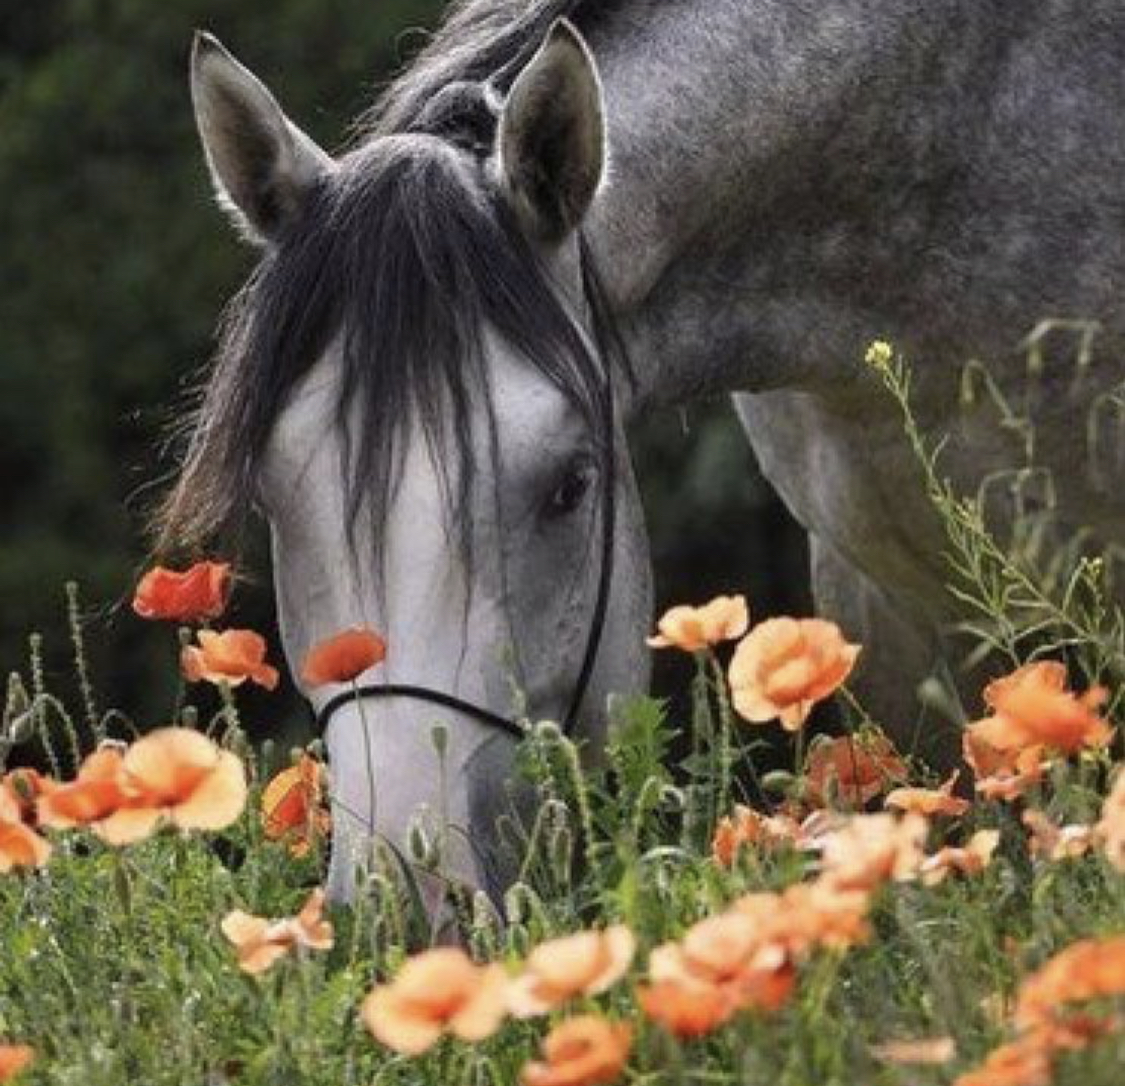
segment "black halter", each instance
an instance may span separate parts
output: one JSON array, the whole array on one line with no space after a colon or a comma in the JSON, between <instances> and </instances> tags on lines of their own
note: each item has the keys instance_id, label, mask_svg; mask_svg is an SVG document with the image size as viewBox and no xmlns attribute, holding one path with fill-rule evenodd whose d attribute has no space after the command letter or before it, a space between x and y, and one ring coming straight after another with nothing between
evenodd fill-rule
<instances>
[{"instance_id":1,"label":"black halter","mask_svg":"<svg viewBox=\"0 0 1125 1086\"><path fill-rule=\"evenodd\" d=\"M599 650L604 627L613 570L616 514L616 462L613 376L607 363L602 390L602 422L606 433L601 495L601 522L602 532L598 588L584 653L570 705L562 724L564 734L571 735L576 727L579 712L588 689ZM417 685L416 684L368 684L340 693L327 702L316 716L318 730L325 732L333 715L344 706L365 698L403 698L424 701L459 712L522 739L527 731L519 722L445 692ZM583 258L583 280L589 297L590 273L588 262ZM605 315L594 313L596 325Z\"/></svg>"}]
</instances>

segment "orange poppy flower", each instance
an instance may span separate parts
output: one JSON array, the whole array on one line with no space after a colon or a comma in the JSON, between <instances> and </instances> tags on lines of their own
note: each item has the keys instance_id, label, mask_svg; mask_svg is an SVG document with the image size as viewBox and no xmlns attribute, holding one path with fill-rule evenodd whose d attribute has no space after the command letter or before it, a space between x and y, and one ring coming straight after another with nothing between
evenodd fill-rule
<instances>
[{"instance_id":1,"label":"orange poppy flower","mask_svg":"<svg viewBox=\"0 0 1125 1086\"><path fill-rule=\"evenodd\" d=\"M803 725L814 705L834 692L850 674L861 647L846 643L837 624L825 620L782 617L768 620L758 625L739 644L730 663L729 674L734 709L747 721L761 724L778 718L787 730L797 730Z\"/></svg>"},{"instance_id":2,"label":"orange poppy flower","mask_svg":"<svg viewBox=\"0 0 1125 1086\"><path fill-rule=\"evenodd\" d=\"M723 817L717 825L713 836L711 850L713 859L722 867L731 868L738 849L746 846L759 845L766 849L773 849L786 846L798 846L802 838L802 827L793 819L782 816L767 816L738 803L732 815Z\"/></svg>"},{"instance_id":3,"label":"orange poppy flower","mask_svg":"<svg viewBox=\"0 0 1125 1086\"><path fill-rule=\"evenodd\" d=\"M384 660L386 656L386 643L370 629L356 627L342 632L315 645L307 654L302 669L302 677L305 683L312 687L333 683L346 683L355 680L360 674Z\"/></svg>"},{"instance_id":4,"label":"orange poppy flower","mask_svg":"<svg viewBox=\"0 0 1125 1086\"><path fill-rule=\"evenodd\" d=\"M943 815L957 817L965 813L971 805L969 801L952 795L960 771L956 771L937 789L907 788L895 789L884 798L884 806L904 812L911 812L927 816Z\"/></svg>"},{"instance_id":5,"label":"orange poppy flower","mask_svg":"<svg viewBox=\"0 0 1125 1086\"><path fill-rule=\"evenodd\" d=\"M318 950L330 949L333 945L334 934L331 923L323 919L324 891L318 888L312 892L303 907L295 917L273 921L238 910L231 911L220 924L223 933L236 949L239 967L245 972L256 975L265 971L295 947Z\"/></svg>"},{"instance_id":6,"label":"orange poppy flower","mask_svg":"<svg viewBox=\"0 0 1125 1086\"><path fill-rule=\"evenodd\" d=\"M732 985L742 973L752 966L755 957L763 947L759 929L751 918L733 910L700 920L689 929L678 943L667 943L652 950L649 960L649 974L655 982L672 981L723 987Z\"/></svg>"},{"instance_id":7,"label":"orange poppy flower","mask_svg":"<svg viewBox=\"0 0 1125 1086\"><path fill-rule=\"evenodd\" d=\"M1028 773L1001 774L981 779L976 782L975 789L985 799L1006 802L1014 802L1039 785L1042 780L1045 767L1041 763Z\"/></svg>"},{"instance_id":8,"label":"orange poppy flower","mask_svg":"<svg viewBox=\"0 0 1125 1086\"><path fill-rule=\"evenodd\" d=\"M887 737L875 731L865 731L832 739L820 737L811 744L804 772L804 799L814 806L825 806L840 802L859 808L886 790L894 783L905 779L908 772L906 765Z\"/></svg>"},{"instance_id":9,"label":"orange poppy flower","mask_svg":"<svg viewBox=\"0 0 1125 1086\"><path fill-rule=\"evenodd\" d=\"M197 634L198 645L187 646L182 650L181 664L184 675L191 683L203 680L216 684L236 686L250 680L270 690L278 686L279 672L265 662L266 642L259 634L250 630L228 630L222 633L201 629Z\"/></svg>"},{"instance_id":10,"label":"orange poppy flower","mask_svg":"<svg viewBox=\"0 0 1125 1086\"><path fill-rule=\"evenodd\" d=\"M928 827L925 817L915 814L908 814L899 819L890 814L855 815L840 829L825 835L821 843L823 881L837 889L871 891L888 881L905 881L914 877L923 861L923 849Z\"/></svg>"},{"instance_id":11,"label":"orange poppy flower","mask_svg":"<svg viewBox=\"0 0 1125 1086\"><path fill-rule=\"evenodd\" d=\"M468 1042L481 1041L497 1031L505 1016L507 977L501 965L477 965L460 948L437 947L409 959L391 982L377 987L364 1000L360 1013L366 1026L377 1040L400 1054L414 1056L426 1051L448 1032Z\"/></svg>"},{"instance_id":12,"label":"orange poppy flower","mask_svg":"<svg viewBox=\"0 0 1125 1086\"><path fill-rule=\"evenodd\" d=\"M543 1060L531 1062L523 1068L520 1079L522 1086L598 1086L615 1082L622 1074L630 1052L632 1032L628 1024L611 1022L593 1014L570 1019L553 1028L542 1043Z\"/></svg>"},{"instance_id":13,"label":"orange poppy flower","mask_svg":"<svg viewBox=\"0 0 1125 1086\"><path fill-rule=\"evenodd\" d=\"M979 732L974 730L975 725L970 725L963 731L962 746L964 758L976 777L975 790L986 799L1010 802L1021 797L1040 783L1050 764L1043 762L1043 748L1039 745L1018 749L1001 750L995 747Z\"/></svg>"},{"instance_id":14,"label":"orange poppy flower","mask_svg":"<svg viewBox=\"0 0 1125 1086\"><path fill-rule=\"evenodd\" d=\"M1097 828L1093 826L1073 824L1060 827L1041 811L1029 809L1022 814L1022 822L1029 831L1029 849L1031 856L1055 862L1065 859L1078 858L1091 851L1097 840Z\"/></svg>"},{"instance_id":15,"label":"orange poppy flower","mask_svg":"<svg viewBox=\"0 0 1125 1086\"><path fill-rule=\"evenodd\" d=\"M30 1046L22 1045L12 1045L2 1044L0 1048L0 1082L6 1082L14 1078L30 1064L34 1057L34 1051Z\"/></svg>"},{"instance_id":16,"label":"orange poppy flower","mask_svg":"<svg viewBox=\"0 0 1125 1086\"><path fill-rule=\"evenodd\" d=\"M524 1018L544 1014L572 998L600 994L621 979L630 967L635 951L635 938L625 925L616 925L601 931L584 932L552 940L539 945L530 953L521 975L509 985L509 1011L516 1017Z\"/></svg>"},{"instance_id":17,"label":"orange poppy flower","mask_svg":"<svg viewBox=\"0 0 1125 1086\"><path fill-rule=\"evenodd\" d=\"M759 928L760 936L768 944L781 946L792 956L804 956L817 947L844 949L868 941L871 932L866 918L870 908L870 898L865 890L843 889L826 879L818 879L811 882L795 884L779 894L750 894L735 902L733 910L751 918Z\"/></svg>"},{"instance_id":18,"label":"orange poppy flower","mask_svg":"<svg viewBox=\"0 0 1125 1086\"><path fill-rule=\"evenodd\" d=\"M124 745L113 741L106 741L94 752L85 758L74 781L58 784L38 798L38 817L42 825L60 829L100 822L128 801L129 793L121 771L124 755Z\"/></svg>"},{"instance_id":19,"label":"orange poppy flower","mask_svg":"<svg viewBox=\"0 0 1125 1086\"><path fill-rule=\"evenodd\" d=\"M1084 1014L1057 1014L1049 1020L1037 1025L1027 1035L1032 1041L1051 1051L1077 1051L1085 1048L1094 1042L1122 1031L1125 1019L1118 1015L1103 1016Z\"/></svg>"},{"instance_id":20,"label":"orange poppy flower","mask_svg":"<svg viewBox=\"0 0 1125 1086\"><path fill-rule=\"evenodd\" d=\"M942 1037L910 1040L895 1040L872 1046L870 1051L879 1061L895 1065L918 1065L937 1066L946 1064L956 1057L956 1043L952 1037Z\"/></svg>"},{"instance_id":21,"label":"orange poppy flower","mask_svg":"<svg viewBox=\"0 0 1125 1086\"><path fill-rule=\"evenodd\" d=\"M1050 1053L1033 1040L1022 1039L1001 1046L991 1052L981 1067L961 1075L955 1080L953 1086L1049 1086L1052 1078L1052 1059Z\"/></svg>"},{"instance_id":22,"label":"orange poppy flower","mask_svg":"<svg viewBox=\"0 0 1125 1086\"><path fill-rule=\"evenodd\" d=\"M147 835L165 818L181 830L222 830L237 820L245 805L247 790L244 768L236 755L220 748L206 736L187 728L164 728L151 733L138 740L126 751L122 763L122 773L133 795L128 805L103 820L97 830L109 843L125 843Z\"/></svg>"},{"instance_id":23,"label":"orange poppy flower","mask_svg":"<svg viewBox=\"0 0 1125 1086\"><path fill-rule=\"evenodd\" d=\"M7 791L0 789L0 873L6 873L17 867L38 867L46 864L51 852L51 845L22 820L20 806Z\"/></svg>"},{"instance_id":24,"label":"orange poppy flower","mask_svg":"<svg viewBox=\"0 0 1125 1086\"><path fill-rule=\"evenodd\" d=\"M1053 661L1042 661L1021 667L1009 675L990 683L984 693L984 701L995 713L969 726L973 734L999 751L1020 750L1039 745L1071 753L1086 747L1103 747L1112 739L1112 729L1095 711L1105 702L1106 690L1097 686L1080 696L1066 689L1067 675L1064 665Z\"/></svg>"},{"instance_id":25,"label":"orange poppy flower","mask_svg":"<svg viewBox=\"0 0 1125 1086\"><path fill-rule=\"evenodd\" d=\"M162 728L140 739L123 752L117 745L105 745L85 760L76 781L55 789L40 800L40 816L44 824L61 828L87 824L107 843L121 846L147 837L166 820L182 830L220 830L239 818L245 803L247 788L242 764L234 754L222 750L206 736L187 728Z\"/></svg>"},{"instance_id":26,"label":"orange poppy flower","mask_svg":"<svg viewBox=\"0 0 1125 1086\"><path fill-rule=\"evenodd\" d=\"M22 822L34 828L38 825L38 799L57 787L56 782L31 768L17 768L6 773L0 782L0 786L17 804Z\"/></svg>"},{"instance_id":27,"label":"orange poppy flower","mask_svg":"<svg viewBox=\"0 0 1125 1086\"><path fill-rule=\"evenodd\" d=\"M1028 1029L1056 1020L1063 1005L1087 1000L1125 995L1125 936L1114 936L1101 939L1086 939L1071 945L1053 957L1021 984L1018 994L1015 1015L1017 1025Z\"/></svg>"},{"instance_id":28,"label":"orange poppy flower","mask_svg":"<svg viewBox=\"0 0 1125 1086\"><path fill-rule=\"evenodd\" d=\"M650 647L659 649L673 647L689 653L697 652L727 640L739 638L746 632L749 624L748 609L744 595L717 597L701 607L677 606L667 611L658 622L658 633L648 638L647 643Z\"/></svg>"},{"instance_id":29,"label":"orange poppy flower","mask_svg":"<svg viewBox=\"0 0 1125 1086\"><path fill-rule=\"evenodd\" d=\"M935 854L924 859L919 869L919 874L925 885L935 885L943 881L950 874L955 872L965 875L975 875L980 873L988 866L999 843L1000 833L994 830L981 830L974 834L965 847L944 847Z\"/></svg>"},{"instance_id":30,"label":"orange poppy flower","mask_svg":"<svg viewBox=\"0 0 1125 1086\"><path fill-rule=\"evenodd\" d=\"M712 1032L727 1022L737 1008L731 993L717 986L698 983L686 983L681 980L666 980L646 986L639 986L636 991L637 1001L643 1013L680 1039L694 1039Z\"/></svg>"},{"instance_id":31,"label":"orange poppy flower","mask_svg":"<svg viewBox=\"0 0 1125 1086\"><path fill-rule=\"evenodd\" d=\"M297 857L307 855L314 840L326 837L331 829L331 817L325 803L322 782L323 765L306 753L302 753L296 765L281 771L270 780L263 791L260 803L262 823L265 835L270 840L287 840L291 854Z\"/></svg>"},{"instance_id":32,"label":"orange poppy flower","mask_svg":"<svg viewBox=\"0 0 1125 1086\"><path fill-rule=\"evenodd\" d=\"M138 584L132 603L134 611L143 618L193 623L214 619L220 616L226 608L230 588L231 568L228 563L200 562L183 571L176 571L158 566L148 571Z\"/></svg>"},{"instance_id":33,"label":"orange poppy flower","mask_svg":"<svg viewBox=\"0 0 1125 1086\"><path fill-rule=\"evenodd\" d=\"M754 1009L771 1012L783 1005L791 995L795 980L795 970L786 949L777 941L770 941L770 933L742 910L732 910L702 920L691 927L679 943L669 943L652 950L649 961L649 975L655 983L672 982L684 987L716 988L731 1000L736 1009Z\"/></svg>"},{"instance_id":34,"label":"orange poppy flower","mask_svg":"<svg viewBox=\"0 0 1125 1086\"><path fill-rule=\"evenodd\" d=\"M1118 871L1125 872L1125 772L1119 772L1112 787L1103 804L1100 821L1097 825L1097 834L1103 845L1107 859Z\"/></svg>"}]
</instances>

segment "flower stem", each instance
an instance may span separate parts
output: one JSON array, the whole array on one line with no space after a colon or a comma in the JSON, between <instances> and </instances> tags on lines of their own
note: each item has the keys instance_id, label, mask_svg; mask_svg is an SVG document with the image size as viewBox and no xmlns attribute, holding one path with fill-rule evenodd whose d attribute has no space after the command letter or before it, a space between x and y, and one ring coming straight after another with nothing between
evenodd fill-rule
<instances>
[{"instance_id":1,"label":"flower stem","mask_svg":"<svg viewBox=\"0 0 1125 1086\"><path fill-rule=\"evenodd\" d=\"M357 680L353 679L351 684L360 720L364 743L365 761L369 794L369 806L367 822L367 830L369 835L373 835L375 830L376 792L373 741L364 709L363 700Z\"/></svg>"}]
</instances>

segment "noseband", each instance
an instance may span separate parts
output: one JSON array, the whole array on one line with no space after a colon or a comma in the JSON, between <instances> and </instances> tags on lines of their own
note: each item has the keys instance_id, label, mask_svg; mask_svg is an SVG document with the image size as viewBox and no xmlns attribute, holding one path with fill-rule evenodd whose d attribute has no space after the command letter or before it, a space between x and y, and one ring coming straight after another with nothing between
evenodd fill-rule
<instances>
[{"instance_id":1,"label":"noseband","mask_svg":"<svg viewBox=\"0 0 1125 1086\"><path fill-rule=\"evenodd\" d=\"M613 569L616 510L615 478L616 464L613 378L608 366L603 376L602 399L603 419L606 436L600 506L602 530L598 587L581 666L575 684L571 702L562 724L564 735L573 735L582 703L587 693L599 650L604 628ZM525 738L526 730L519 722L446 692L418 685L389 683L363 685L336 695L316 715L318 730L325 732L334 714L345 706L361 699L398 698L422 701L456 711L520 739ZM583 259L583 279L588 298L591 284L587 261ZM596 307L592 307L596 321L599 316Z\"/></svg>"}]
</instances>

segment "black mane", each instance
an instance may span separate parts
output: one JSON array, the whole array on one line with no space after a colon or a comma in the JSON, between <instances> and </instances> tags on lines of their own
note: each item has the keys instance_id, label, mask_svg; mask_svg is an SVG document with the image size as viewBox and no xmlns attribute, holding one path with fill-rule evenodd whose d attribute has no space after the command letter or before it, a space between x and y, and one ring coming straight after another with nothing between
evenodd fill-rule
<instances>
[{"instance_id":1,"label":"black mane","mask_svg":"<svg viewBox=\"0 0 1125 1086\"><path fill-rule=\"evenodd\" d=\"M583 0L473 0L459 5L415 64L392 86L370 115L367 137L341 161L339 174L310 195L299 219L269 250L227 311L215 366L198 410L187 421L190 442L182 471L157 520L158 553L198 553L218 542L236 546L248 511L253 506L257 471L274 424L298 382L331 343L339 343L343 369L337 421L358 408L362 424L343 465L351 528L365 503L376 520L375 545L412 426L420 426L439 463L459 466L444 478L451 511L463 524L474 476L469 405L480 394L487 403L488 376L479 338L482 327L489 324L579 408L602 440L606 364L617 354L612 330L599 318L604 364L588 350L483 164L495 127L494 95L483 86L492 76L501 82L527 62L553 20L578 8ZM592 272L587 283L595 315L605 316L604 302Z\"/></svg>"}]
</instances>

